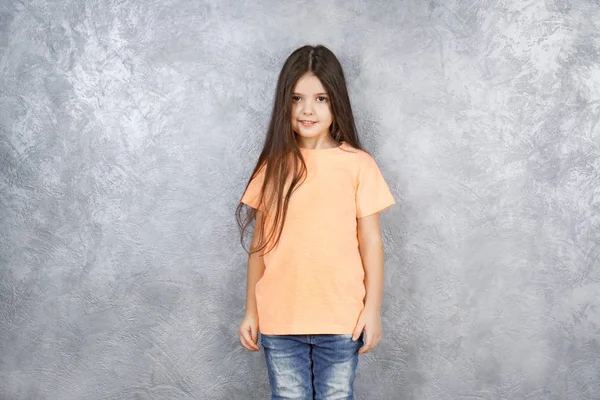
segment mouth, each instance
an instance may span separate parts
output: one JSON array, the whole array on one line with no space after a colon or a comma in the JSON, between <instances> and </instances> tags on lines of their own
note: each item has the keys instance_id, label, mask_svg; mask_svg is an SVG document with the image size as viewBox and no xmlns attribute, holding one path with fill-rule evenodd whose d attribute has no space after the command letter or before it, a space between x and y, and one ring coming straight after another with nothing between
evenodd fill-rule
<instances>
[{"instance_id":1,"label":"mouth","mask_svg":"<svg viewBox=\"0 0 600 400\"><path fill-rule=\"evenodd\" d=\"M299 122L304 126L311 126L315 124L316 122L317 121L300 120Z\"/></svg>"}]
</instances>

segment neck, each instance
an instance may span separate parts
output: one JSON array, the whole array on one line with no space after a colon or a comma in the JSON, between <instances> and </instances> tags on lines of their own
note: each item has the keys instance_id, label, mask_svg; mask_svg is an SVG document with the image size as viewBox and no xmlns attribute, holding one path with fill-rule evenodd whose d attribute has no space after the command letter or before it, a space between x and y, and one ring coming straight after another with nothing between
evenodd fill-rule
<instances>
[{"instance_id":1,"label":"neck","mask_svg":"<svg viewBox=\"0 0 600 400\"><path fill-rule=\"evenodd\" d=\"M314 138L313 140L307 142L297 135L296 136L296 142L299 147L310 149L325 149L338 147L340 143L336 141L330 136L326 140L318 141L318 138Z\"/></svg>"}]
</instances>

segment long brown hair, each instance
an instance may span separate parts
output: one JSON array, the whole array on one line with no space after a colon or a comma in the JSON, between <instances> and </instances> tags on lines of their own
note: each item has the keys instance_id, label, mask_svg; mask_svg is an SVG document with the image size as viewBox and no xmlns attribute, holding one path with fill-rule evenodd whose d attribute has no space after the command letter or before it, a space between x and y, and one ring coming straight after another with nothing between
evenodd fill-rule
<instances>
[{"instance_id":1,"label":"long brown hair","mask_svg":"<svg viewBox=\"0 0 600 400\"><path fill-rule=\"evenodd\" d=\"M264 205L265 212L260 226L254 226L261 234L258 243L250 254L264 249L270 241L273 244L269 252L279 241L285 220L291 194L306 176L306 164L297 145L294 131L291 124L292 90L297 81L307 73L312 73L319 79L329 95L333 121L330 128L330 134L338 143L343 141L355 148L362 149L357 133L342 66L332 51L322 45L311 46L307 45L297 49L286 59L278 78L271 118L264 144L256 165L246 185L246 189L265 164L264 178L259 198L259 204ZM248 226L256 215L256 210L240 202L236 209L235 216L240 229L242 248L244 234ZM267 219L271 228L268 234L264 234ZM243 215L244 208L249 211ZM272 242L276 234L278 239Z\"/></svg>"}]
</instances>

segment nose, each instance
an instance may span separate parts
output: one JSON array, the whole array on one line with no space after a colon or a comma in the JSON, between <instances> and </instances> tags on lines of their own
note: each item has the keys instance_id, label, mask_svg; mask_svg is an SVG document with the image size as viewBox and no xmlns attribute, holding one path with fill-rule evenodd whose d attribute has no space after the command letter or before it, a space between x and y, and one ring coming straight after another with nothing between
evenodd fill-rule
<instances>
[{"instance_id":1,"label":"nose","mask_svg":"<svg viewBox=\"0 0 600 400\"><path fill-rule=\"evenodd\" d=\"M305 115L312 115L313 113L313 105L311 100L307 100L303 102L303 104L302 113Z\"/></svg>"}]
</instances>

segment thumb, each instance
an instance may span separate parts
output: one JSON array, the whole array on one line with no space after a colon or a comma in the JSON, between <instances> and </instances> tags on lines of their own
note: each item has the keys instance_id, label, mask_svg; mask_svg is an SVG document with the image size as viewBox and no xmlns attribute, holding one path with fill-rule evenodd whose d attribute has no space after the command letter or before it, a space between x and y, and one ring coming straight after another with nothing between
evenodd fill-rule
<instances>
[{"instance_id":1,"label":"thumb","mask_svg":"<svg viewBox=\"0 0 600 400\"><path fill-rule=\"evenodd\" d=\"M352 340L355 341L359 338L363 330L364 325L360 323L359 323L355 329L353 335Z\"/></svg>"}]
</instances>

